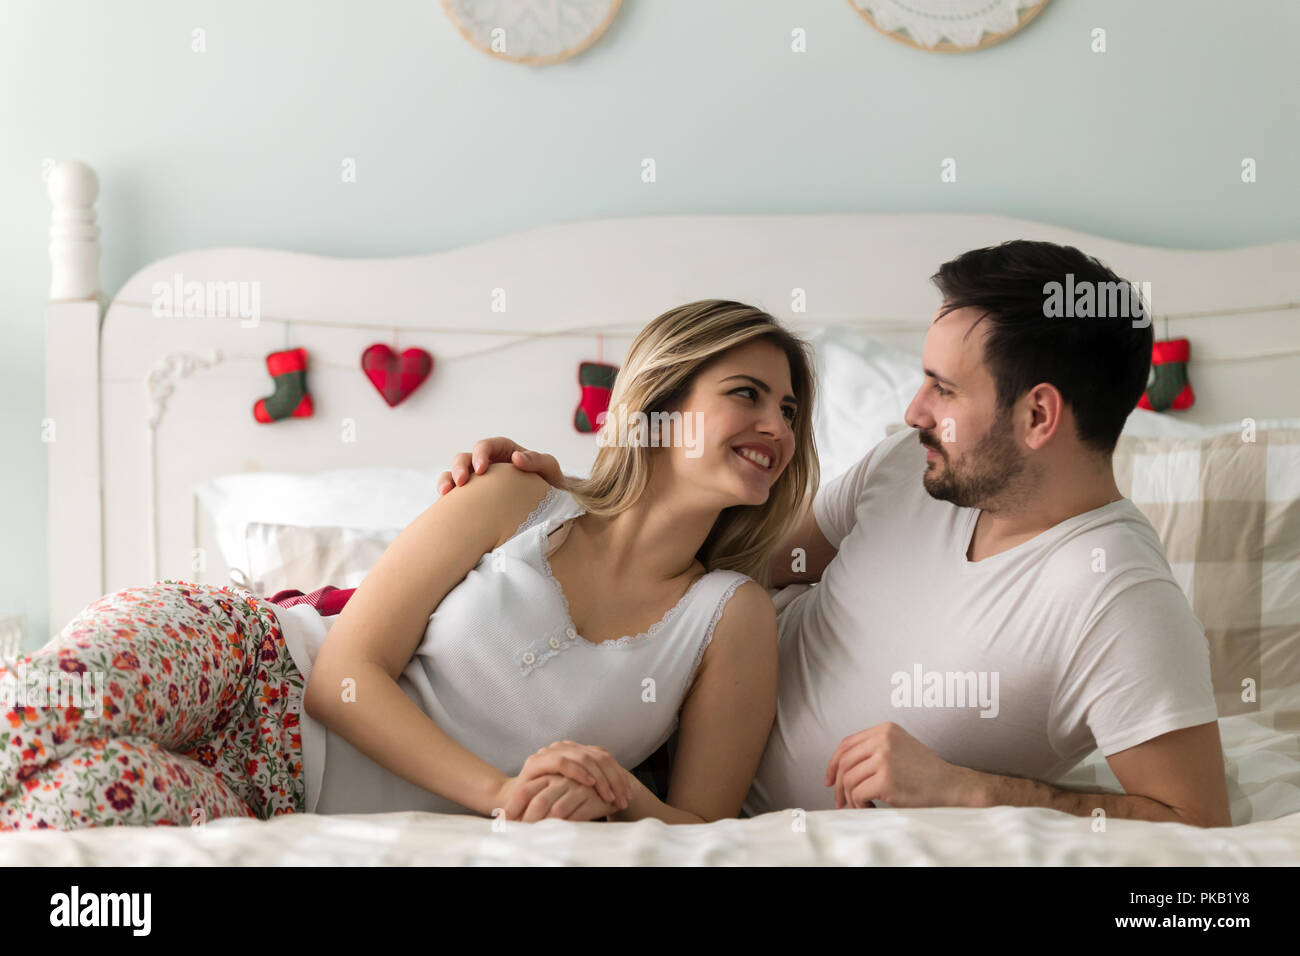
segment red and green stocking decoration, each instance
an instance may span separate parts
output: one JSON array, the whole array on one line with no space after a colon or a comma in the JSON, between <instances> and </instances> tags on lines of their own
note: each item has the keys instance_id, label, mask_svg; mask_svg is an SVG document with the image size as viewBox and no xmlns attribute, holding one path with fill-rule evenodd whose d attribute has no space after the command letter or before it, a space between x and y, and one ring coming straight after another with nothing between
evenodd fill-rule
<instances>
[{"instance_id":1,"label":"red and green stocking decoration","mask_svg":"<svg viewBox=\"0 0 1300 956\"><path fill-rule=\"evenodd\" d=\"M1166 341L1156 341L1153 346L1152 372L1146 391L1138 403L1138 407L1159 412L1171 409L1178 410L1186 409L1194 403L1195 397L1187 372L1190 350L1188 338L1182 338Z\"/></svg>"},{"instance_id":2,"label":"red and green stocking decoration","mask_svg":"<svg viewBox=\"0 0 1300 956\"><path fill-rule=\"evenodd\" d=\"M576 430L581 433L589 433L598 430L598 416L608 409L611 391L618 371L617 367L595 362L582 362L579 367L579 375L578 379L581 390L580 402L575 412L574 423Z\"/></svg>"},{"instance_id":3,"label":"red and green stocking decoration","mask_svg":"<svg viewBox=\"0 0 1300 956\"><path fill-rule=\"evenodd\" d=\"M254 418L261 423L270 423L290 417L310 417L314 411L312 399L307 390L305 372L308 353L303 347L271 353L266 358L267 368L276 385L273 395L258 400L253 407Z\"/></svg>"}]
</instances>

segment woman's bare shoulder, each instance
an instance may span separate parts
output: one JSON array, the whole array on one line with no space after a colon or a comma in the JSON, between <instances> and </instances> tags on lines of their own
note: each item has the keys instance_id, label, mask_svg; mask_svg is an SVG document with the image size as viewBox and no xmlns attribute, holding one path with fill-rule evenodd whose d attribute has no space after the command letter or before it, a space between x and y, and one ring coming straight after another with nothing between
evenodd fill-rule
<instances>
[{"instance_id":1,"label":"woman's bare shoulder","mask_svg":"<svg viewBox=\"0 0 1300 956\"><path fill-rule=\"evenodd\" d=\"M704 674L735 672L734 666L775 666L777 655L777 616L771 597L759 583L750 579L739 584L729 598L716 622L708 645L705 650L690 689L693 693Z\"/></svg>"},{"instance_id":2,"label":"woman's bare shoulder","mask_svg":"<svg viewBox=\"0 0 1300 956\"><path fill-rule=\"evenodd\" d=\"M495 533L495 547L507 541L550 492L551 486L537 474L522 471L508 463L491 463L483 475L475 475L463 486L451 489L438 500L453 501L459 494L458 506L480 509Z\"/></svg>"}]
</instances>

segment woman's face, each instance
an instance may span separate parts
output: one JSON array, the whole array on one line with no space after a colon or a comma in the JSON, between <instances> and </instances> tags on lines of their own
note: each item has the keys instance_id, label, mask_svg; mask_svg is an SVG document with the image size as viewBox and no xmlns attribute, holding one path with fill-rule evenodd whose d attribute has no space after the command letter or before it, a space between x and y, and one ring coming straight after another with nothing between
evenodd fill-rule
<instances>
[{"instance_id":1,"label":"woman's face","mask_svg":"<svg viewBox=\"0 0 1300 956\"><path fill-rule=\"evenodd\" d=\"M693 388L680 406L681 423L673 423L685 440L671 443L659 460L670 464L679 478L717 493L723 507L764 504L772 486L791 460L796 444L792 427L798 406L791 383L790 368L786 354L771 341L759 340L729 350L697 374Z\"/></svg>"}]
</instances>

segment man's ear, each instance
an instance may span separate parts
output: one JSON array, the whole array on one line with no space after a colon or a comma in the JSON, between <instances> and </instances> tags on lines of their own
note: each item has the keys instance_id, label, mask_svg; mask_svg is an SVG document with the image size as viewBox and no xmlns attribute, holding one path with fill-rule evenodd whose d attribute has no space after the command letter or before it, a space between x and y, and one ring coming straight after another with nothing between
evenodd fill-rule
<instances>
[{"instance_id":1,"label":"man's ear","mask_svg":"<svg viewBox=\"0 0 1300 956\"><path fill-rule=\"evenodd\" d=\"M1027 427L1024 439L1031 450L1039 450L1052 439L1061 423L1065 410L1065 404L1059 390L1049 383L1040 383L1029 390L1023 398Z\"/></svg>"}]
</instances>

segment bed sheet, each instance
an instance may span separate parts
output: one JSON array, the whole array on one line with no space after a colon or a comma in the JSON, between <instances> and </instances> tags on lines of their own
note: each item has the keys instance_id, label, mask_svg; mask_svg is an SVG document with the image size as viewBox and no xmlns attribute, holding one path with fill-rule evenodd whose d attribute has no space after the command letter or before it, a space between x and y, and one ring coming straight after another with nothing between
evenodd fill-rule
<instances>
[{"instance_id":1,"label":"bed sheet","mask_svg":"<svg viewBox=\"0 0 1300 956\"><path fill-rule=\"evenodd\" d=\"M482 817L411 812L364 815L287 815L270 820L219 819L191 828L114 827L70 832L47 831L0 834L0 866L409 865L1159 865L1300 865L1300 737L1288 729L1296 713L1285 710L1220 719L1235 826L1208 830L1181 824L1108 819L1100 830L1094 820L1039 808L958 808L785 811L706 824L669 826L653 819L629 823L495 823ZM1061 780L1066 783L1119 787L1098 753Z\"/></svg>"},{"instance_id":2,"label":"bed sheet","mask_svg":"<svg viewBox=\"0 0 1300 956\"><path fill-rule=\"evenodd\" d=\"M1109 819L1102 833L1094 829L1094 821L1049 810L1003 807L984 810L958 808L816 811L799 820L790 812L776 812L745 820L731 819L708 824L668 826L654 819L622 824L545 821L533 824L508 823L497 831L486 818L424 813L331 816L289 815L268 822L226 818L191 828L108 828L67 833L39 832L0 836L0 861L5 865L267 866L334 865L1092 865L1279 866L1300 863L1300 814L1239 827L1207 830L1181 824Z\"/></svg>"}]
</instances>

